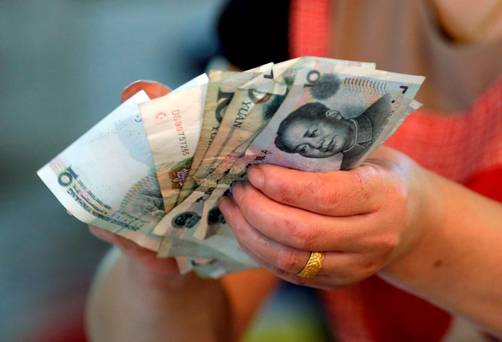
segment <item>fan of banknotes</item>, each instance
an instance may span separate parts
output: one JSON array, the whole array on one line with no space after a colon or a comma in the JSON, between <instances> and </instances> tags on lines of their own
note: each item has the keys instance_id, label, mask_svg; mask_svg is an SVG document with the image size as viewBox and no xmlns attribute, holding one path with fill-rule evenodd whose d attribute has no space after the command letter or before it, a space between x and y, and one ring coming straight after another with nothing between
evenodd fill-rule
<instances>
[{"instance_id":1,"label":"fan of banknotes","mask_svg":"<svg viewBox=\"0 0 502 342\"><path fill-rule=\"evenodd\" d=\"M193 270L202 276L216 278L228 273L256 266L255 262L241 250L218 207L219 199L227 195L233 182L245 180L248 166L257 163L268 163L307 171L320 172L354 168L361 163L370 152L389 138L408 115L421 105L413 100L423 81L424 77L377 70L375 64L313 57L302 57L276 64L270 63L244 72L214 71L201 75L162 97L150 100L144 92L139 92L113 111L41 169L37 173L71 215L84 222L118 234L156 252L159 257L175 257L182 273Z\"/></svg>"}]
</instances>

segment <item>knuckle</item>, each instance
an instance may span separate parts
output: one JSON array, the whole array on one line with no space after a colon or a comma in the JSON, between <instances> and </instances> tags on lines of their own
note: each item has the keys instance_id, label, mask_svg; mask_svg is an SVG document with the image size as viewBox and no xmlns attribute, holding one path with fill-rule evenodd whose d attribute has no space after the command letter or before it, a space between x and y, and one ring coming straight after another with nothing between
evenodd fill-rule
<instances>
[{"instance_id":1,"label":"knuckle","mask_svg":"<svg viewBox=\"0 0 502 342\"><path fill-rule=\"evenodd\" d=\"M382 254L392 253L390 252L394 251L399 244L400 238L398 234L393 233L389 233L381 236L375 241L375 247L379 249Z\"/></svg>"},{"instance_id":2,"label":"knuckle","mask_svg":"<svg viewBox=\"0 0 502 342\"><path fill-rule=\"evenodd\" d=\"M320 210L324 212L328 212L335 208L338 203L339 203L340 199L340 194L334 190L332 186L329 183L322 186L318 187L315 194L315 198L316 202L315 204L318 208Z\"/></svg>"},{"instance_id":3,"label":"knuckle","mask_svg":"<svg viewBox=\"0 0 502 342\"><path fill-rule=\"evenodd\" d=\"M274 266L270 268L278 277L286 281L293 282L291 279L291 273L285 270L281 269L276 266Z\"/></svg>"},{"instance_id":4,"label":"knuckle","mask_svg":"<svg viewBox=\"0 0 502 342\"><path fill-rule=\"evenodd\" d=\"M291 203L295 201L295 199L296 199L302 195L301 192L296 191L296 187L280 182L278 182L275 188L275 193L279 201L286 203Z\"/></svg>"},{"instance_id":5,"label":"knuckle","mask_svg":"<svg viewBox=\"0 0 502 342\"><path fill-rule=\"evenodd\" d=\"M354 170L351 174L350 185L351 183L351 192L347 195L359 203L367 203L372 210L377 210L379 206L378 202L376 200L379 194L378 187L378 182L380 181L380 177L378 175L378 170L376 170L372 167L366 167L360 168Z\"/></svg>"},{"instance_id":6,"label":"knuckle","mask_svg":"<svg viewBox=\"0 0 502 342\"><path fill-rule=\"evenodd\" d=\"M289 234L289 238L291 242L295 247L300 248L305 248L307 249L316 244L317 239L316 228L309 228L302 222L289 218L285 218L284 221L287 230Z\"/></svg>"},{"instance_id":7,"label":"knuckle","mask_svg":"<svg viewBox=\"0 0 502 342\"><path fill-rule=\"evenodd\" d=\"M381 261L377 258L375 259L367 260L363 262L362 263L360 267L360 272L359 277L362 279L367 278L372 275L376 273L381 267Z\"/></svg>"},{"instance_id":8,"label":"knuckle","mask_svg":"<svg viewBox=\"0 0 502 342\"><path fill-rule=\"evenodd\" d=\"M367 278L371 276L377 272L379 268L376 262L368 261L366 262L360 263L353 265L349 268L341 270L340 276L344 283L348 285L348 284L352 284L358 282Z\"/></svg>"},{"instance_id":9,"label":"knuckle","mask_svg":"<svg viewBox=\"0 0 502 342\"><path fill-rule=\"evenodd\" d=\"M276 184L273 188L273 197L274 197L281 202L291 204L296 204L303 199L307 197L311 193L312 189L318 188L311 184L311 180L305 179L309 177L305 175L305 178L294 177L295 178L290 177L282 179L276 182Z\"/></svg>"},{"instance_id":10,"label":"knuckle","mask_svg":"<svg viewBox=\"0 0 502 342\"><path fill-rule=\"evenodd\" d=\"M372 195L372 182L371 171L363 172L357 169L353 171L343 171L344 173L338 173L336 177L332 174L327 174L319 177L318 181L318 186L314 187L315 190L314 195L315 205L320 212L327 213L334 213L348 201L355 201L360 202L361 200L365 201L370 199ZM343 180L345 186L339 187L335 184L339 184L340 180Z\"/></svg>"},{"instance_id":11,"label":"knuckle","mask_svg":"<svg viewBox=\"0 0 502 342\"><path fill-rule=\"evenodd\" d=\"M278 268L285 271L292 271L296 273L299 268L300 268L299 263L294 253L287 251L284 251L280 252L276 260L276 264L277 268Z\"/></svg>"},{"instance_id":12,"label":"knuckle","mask_svg":"<svg viewBox=\"0 0 502 342\"><path fill-rule=\"evenodd\" d=\"M372 177L371 177L373 173L371 171L370 175L362 173L363 172L355 172L353 178L354 176L354 184L355 184L354 188L357 193L362 199L367 201L371 198L372 192Z\"/></svg>"}]
</instances>

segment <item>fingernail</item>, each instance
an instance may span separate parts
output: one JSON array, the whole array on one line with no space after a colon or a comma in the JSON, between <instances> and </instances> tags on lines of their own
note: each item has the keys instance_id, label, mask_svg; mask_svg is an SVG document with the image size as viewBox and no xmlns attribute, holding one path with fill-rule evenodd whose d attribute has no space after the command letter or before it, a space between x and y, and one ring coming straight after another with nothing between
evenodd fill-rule
<instances>
[{"instance_id":1,"label":"fingernail","mask_svg":"<svg viewBox=\"0 0 502 342\"><path fill-rule=\"evenodd\" d=\"M257 189L262 189L264 184L264 173L259 166L253 166L249 169L248 174L248 179L254 187L259 188Z\"/></svg>"}]
</instances>

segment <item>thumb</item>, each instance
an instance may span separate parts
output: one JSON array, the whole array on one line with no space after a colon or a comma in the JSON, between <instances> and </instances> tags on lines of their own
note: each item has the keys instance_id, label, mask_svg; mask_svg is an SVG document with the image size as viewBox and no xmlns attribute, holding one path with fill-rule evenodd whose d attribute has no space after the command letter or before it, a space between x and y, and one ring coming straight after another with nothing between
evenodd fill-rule
<instances>
[{"instance_id":1,"label":"thumb","mask_svg":"<svg viewBox=\"0 0 502 342\"><path fill-rule=\"evenodd\" d=\"M163 96L169 93L171 89L164 85L158 82L154 81L139 80L130 84L123 89L121 95L121 102L123 102L138 92L144 90L151 99Z\"/></svg>"}]
</instances>

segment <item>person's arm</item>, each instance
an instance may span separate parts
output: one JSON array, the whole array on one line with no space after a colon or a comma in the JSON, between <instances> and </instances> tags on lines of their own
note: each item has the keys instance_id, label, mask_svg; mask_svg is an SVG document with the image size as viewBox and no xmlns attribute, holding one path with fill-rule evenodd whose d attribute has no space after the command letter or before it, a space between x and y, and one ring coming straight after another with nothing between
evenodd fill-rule
<instances>
[{"instance_id":1,"label":"person's arm","mask_svg":"<svg viewBox=\"0 0 502 342\"><path fill-rule=\"evenodd\" d=\"M140 261L126 257L114 248L107 256L90 296L87 314L88 332L92 341L158 341L164 339L172 341L228 341L231 335L228 302L221 284L217 281L199 279L193 275L182 277L176 274L168 275L155 274L143 266Z\"/></svg>"},{"instance_id":2,"label":"person's arm","mask_svg":"<svg viewBox=\"0 0 502 342\"><path fill-rule=\"evenodd\" d=\"M158 341L162 340L177 341L226 341L237 340L242 336L260 303L275 285L278 280L269 273L258 270L244 272L226 277L222 281L201 279L194 275L180 276L176 272L173 260L161 260L154 268L145 266L144 258L129 257L114 248L107 254L100 267L88 301L87 316L87 331L92 341ZM156 257L153 253L133 247L147 256ZM119 242L123 248L129 242ZM128 254L132 250L127 245ZM98 233L103 239L103 232ZM117 239L112 242L117 244Z\"/></svg>"},{"instance_id":3,"label":"person's arm","mask_svg":"<svg viewBox=\"0 0 502 342\"><path fill-rule=\"evenodd\" d=\"M303 172L270 165L255 166L248 171L249 183L235 185L232 190L233 198L223 200L220 207L242 247L259 262L278 276L289 281L315 287L332 289L354 283L377 273L392 283L475 323L484 331L502 337L502 205L422 168L403 154L388 148L380 148L361 166L352 170L322 173ZM321 270L315 277L307 279L298 276L313 251L324 253L324 259Z\"/></svg>"},{"instance_id":4,"label":"person's arm","mask_svg":"<svg viewBox=\"0 0 502 342\"><path fill-rule=\"evenodd\" d=\"M478 324L481 328L502 338L502 205L453 182L431 173L429 175L432 189L430 207L434 212L435 221L431 222L418 242L409 252L383 270L380 274L390 282L425 299L438 305L455 314L460 315Z\"/></svg>"}]
</instances>

